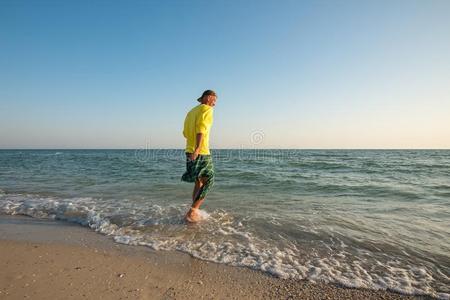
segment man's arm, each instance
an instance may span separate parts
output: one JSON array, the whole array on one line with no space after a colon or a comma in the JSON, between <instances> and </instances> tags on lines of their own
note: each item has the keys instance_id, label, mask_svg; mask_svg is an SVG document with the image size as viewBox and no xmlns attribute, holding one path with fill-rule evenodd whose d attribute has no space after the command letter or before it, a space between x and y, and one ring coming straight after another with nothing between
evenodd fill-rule
<instances>
[{"instance_id":1,"label":"man's arm","mask_svg":"<svg viewBox=\"0 0 450 300\"><path fill-rule=\"evenodd\" d=\"M196 144L195 148L194 153L191 154L191 159L194 160L198 157L202 144L205 134L207 134L212 123L212 115L213 111L211 107L204 111L203 111L201 115L197 118L195 132L196 130Z\"/></svg>"},{"instance_id":2,"label":"man's arm","mask_svg":"<svg viewBox=\"0 0 450 300\"><path fill-rule=\"evenodd\" d=\"M196 147L194 151L191 155L191 160L195 160L198 157L200 149L201 143L202 143L204 134L202 133L197 133L196 138Z\"/></svg>"}]
</instances>

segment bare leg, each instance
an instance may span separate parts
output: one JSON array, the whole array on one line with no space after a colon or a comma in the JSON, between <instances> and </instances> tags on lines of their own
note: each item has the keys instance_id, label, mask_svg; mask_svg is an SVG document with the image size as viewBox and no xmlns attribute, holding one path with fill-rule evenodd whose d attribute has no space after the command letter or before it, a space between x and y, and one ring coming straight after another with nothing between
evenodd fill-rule
<instances>
[{"instance_id":1,"label":"bare leg","mask_svg":"<svg viewBox=\"0 0 450 300\"><path fill-rule=\"evenodd\" d=\"M203 185L203 182L199 180L197 180L196 179L195 184L192 197L192 201L195 202L195 200L199 191Z\"/></svg>"},{"instance_id":2,"label":"bare leg","mask_svg":"<svg viewBox=\"0 0 450 300\"><path fill-rule=\"evenodd\" d=\"M192 196L193 202L191 208L186 215L186 220L195 222L199 220L198 208L199 209L205 198L197 199L199 193L200 193L201 189L205 182L206 182L207 178L200 178L200 180L196 180L193 193L193 198Z\"/></svg>"},{"instance_id":3,"label":"bare leg","mask_svg":"<svg viewBox=\"0 0 450 300\"><path fill-rule=\"evenodd\" d=\"M199 209L205 198L197 199L199 192L200 194L201 189L208 179L207 177L201 177L200 179L196 181L196 185L194 189L193 197L193 201L192 208L194 208Z\"/></svg>"},{"instance_id":4,"label":"bare leg","mask_svg":"<svg viewBox=\"0 0 450 300\"><path fill-rule=\"evenodd\" d=\"M200 198L202 199L199 199L193 202L192 207L192 208L197 209L199 209L204 200L204 198Z\"/></svg>"}]
</instances>

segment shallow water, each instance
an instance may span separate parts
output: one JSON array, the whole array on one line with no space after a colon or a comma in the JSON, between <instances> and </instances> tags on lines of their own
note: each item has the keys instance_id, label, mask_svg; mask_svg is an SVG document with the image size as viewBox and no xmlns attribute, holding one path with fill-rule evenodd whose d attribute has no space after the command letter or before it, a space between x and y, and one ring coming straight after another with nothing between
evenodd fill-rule
<instances>
[{"instance_id":1,"label":"shallow water","mask_svg":"<svg viewBox=\"0 0 450 300\"><path fill-rule=\"evenodd\" d=\"M202 259L263 270L278 276L339 283L349 286L392 290L410 294L426 294L445 299L450 296L450 150L217 150L213 152L216 170L215 185L202 208L210 216L198 224L184 224L183 217L190 204L191 185L179 181L185 166L183 150L0 150L0 214L22 214L40 218L59 219L82 224L102 233L111 235L120 243L146 245L155 249L184 251Z\"/></svg>"}]
</instances>

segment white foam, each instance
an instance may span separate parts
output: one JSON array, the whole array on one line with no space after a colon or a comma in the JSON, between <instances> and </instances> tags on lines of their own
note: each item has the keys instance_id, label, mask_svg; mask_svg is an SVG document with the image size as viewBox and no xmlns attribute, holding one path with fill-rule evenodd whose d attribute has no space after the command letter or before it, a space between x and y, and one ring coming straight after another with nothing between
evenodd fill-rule
<instances>
[{"instance_id":1,"label":"white foam","mask_svg":"<svg viewBox=\"0 0 450 300\"><path fill-rule=\"evenodd\" d=\"M199 209L198 212L200 216L201 220L206 220L210 218L210 214L209 214L204 210Z\"/></svg>"},{"instance_id":2,"label":"white foam","mask_svg":"<svg viewBox=\"0 0 450 300\"><path fill-rule=\"evenodd\" d=\"M435 278L426 266L408 266L397 260L372 262L371 266L378 271L373 271L364 264L366 257L371 257L368 251L359 251L358 257L348 252L349 245L342 246L340 252L332 251L326 255L319 255L315 252L303 253L295 244L288 241L280 248L253 233L238 219L223 211L216 211L209 213L203 210L199 211L203 219L209 221L194 230L184 225L183 216L186 206L182 205L170 205L166 206L152 205L146 206L145 211L140 210L131 203L124 201L119 206L89 198L74 198L66 199L33 195L3 194L0 199L0 213L11 214L22 214L34 217L55 219L78 223L87 226L100 233L112 236L116 242L131 245L143 245L158 250L176 250L185 252L200 259L237 266L243 266L264 271L283 278L308 279L312 281L334 282L349 287L376 289L387 289L407 294L418 295L426 294L443 299L450 299L449 293L431 288ZM128 213L123 217L118 214L128 209Z\"/></svg>"}]
</instances>

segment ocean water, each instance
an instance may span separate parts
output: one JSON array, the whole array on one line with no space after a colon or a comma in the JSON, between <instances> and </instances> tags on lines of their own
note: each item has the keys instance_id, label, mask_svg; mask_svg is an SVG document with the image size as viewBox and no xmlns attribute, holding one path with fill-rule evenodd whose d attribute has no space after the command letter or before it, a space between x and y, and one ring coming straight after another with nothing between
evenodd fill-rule
<instances>
[{"instance_id":1,"label":"ocean water","mask_svg":"<svg viewBox=\"0 0 450 300\"><path fill-rule=\"evenodd\" d=\"M198 224L185 224L183 217L191 202L192 185L179 180L185 168L184 153L180 150L140 150L0 150L0 214L17 214L75 222L112 237L119 243L147 246L157 250L182 251L200 259L261 270L280 277L330 282L352 287L387 289L407 294L428 295L449 300L450 290L450 150L213 150L216 172L215 185L202 207L205 220Z\"/></svg>"}]
</instances>

